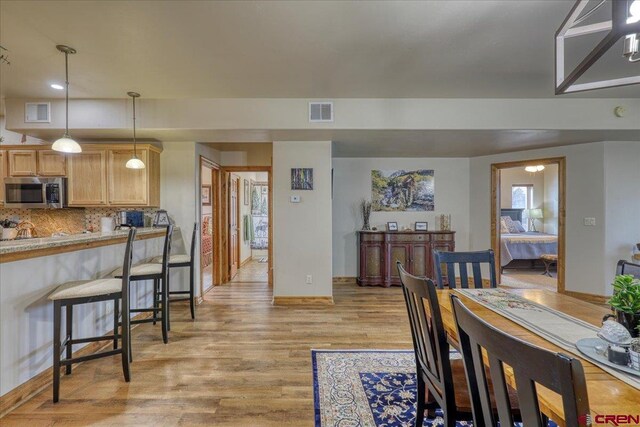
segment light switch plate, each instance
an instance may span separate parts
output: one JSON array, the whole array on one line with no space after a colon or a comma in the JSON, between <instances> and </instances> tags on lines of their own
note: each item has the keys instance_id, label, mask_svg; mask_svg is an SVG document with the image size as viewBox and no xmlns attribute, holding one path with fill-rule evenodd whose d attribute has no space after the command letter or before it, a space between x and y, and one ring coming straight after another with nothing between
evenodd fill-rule
<instances>
[{"instance_id":1,"label":"light switch plate","mask_svg":"<svg viewBox=\"0 0 640 427\"><path fill-rule=\"evenodd\" d=\"M596 218L592 217L584 217L583 220L584 226L595 226L596 224Z\"/></svg>"},{"instance_id":2,"label":"light switch plate","mask_svg":"<svg viewBox=\"0 0 640 427\"><path fill-rule=\"evenodd\" d=\"M290 197L290 202L293 203L300 203L301 200L299 195L293 195L291 196Z\"/></svg>"}]
</instances>

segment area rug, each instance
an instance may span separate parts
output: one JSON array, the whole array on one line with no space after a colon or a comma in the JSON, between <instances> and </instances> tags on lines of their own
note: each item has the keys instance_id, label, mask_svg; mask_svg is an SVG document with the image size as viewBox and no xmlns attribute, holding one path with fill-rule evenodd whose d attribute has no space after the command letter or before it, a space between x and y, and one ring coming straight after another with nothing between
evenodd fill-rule
<instances>
[{"instance_id":1,"label":"area rug","mask_svg":"<svg viewBox=\"0 0 640 427\"><path fill-rule=\"evenodd\" d=\"M416 414L416 367L413 351L395 350L391 351L379 350L312 350L315 420L315 427L359 426L366 427L413 427ZM431 427L445 425L438 410L434 419L426 419L423 425ZM472 424L460 421L457 426L466 426Z\"/></svg>"}]
</instances>

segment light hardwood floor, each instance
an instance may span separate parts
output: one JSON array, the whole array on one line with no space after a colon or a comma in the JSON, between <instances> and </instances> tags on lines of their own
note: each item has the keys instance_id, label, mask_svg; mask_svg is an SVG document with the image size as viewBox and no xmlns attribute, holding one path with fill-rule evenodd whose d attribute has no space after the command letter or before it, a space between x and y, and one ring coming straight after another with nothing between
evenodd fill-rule
<instances>
[{"instance_id":1,"label":"light hardwood floor","mask_svg":"<svg viewBox=\"0 0 640 427\"><path fill-rule=\"evenodd\" d=\"M312 426L314 417L312 384L311 349L411 349L411 338L400 288L364 288L343 284L334 286L335 306L272 306L270 288L264 283L232 283L212 289L197 309L197 321L191 321L186 305L172 305L172 326L169 345L162 344L160 329L149 324L140 325L133 334L132 382L124 383L119 357L91 361L74 367L73 375L62 378L60 403L52 404L50 387L0 420L2 427L16 426L148 425L285 426Z\"/></svg>"}]
</instances>

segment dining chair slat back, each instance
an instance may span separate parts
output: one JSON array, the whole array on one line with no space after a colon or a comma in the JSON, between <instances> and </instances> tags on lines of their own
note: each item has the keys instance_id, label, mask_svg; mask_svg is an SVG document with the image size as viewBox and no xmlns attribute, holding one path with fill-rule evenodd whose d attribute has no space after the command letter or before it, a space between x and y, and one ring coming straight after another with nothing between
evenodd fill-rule
<instances>
[{"instance_id":1,"label":"dining chair slat back","mask_svg":"<svg viewBox=\"0 0 640 427\"><path fill-rule=\"evenodd\" d=\"M417 368L418 390L418 414L422 415L424 408L424 392L425 384L429 388L431 395L438 403L443 411L455 414L455 396L452 373L449 358L449 349L436 292L436 287L432 280L416 277L406 272L401 263L397 261L397 266L407 309L414 347Z\"/></svg>"},{"instance_id":2,"label":"dining chair slat back","mask_svg":"<svg viewBox=\"0 0 640 427\"><path fill-rule=\"evenodd\" d=\"M486 265L489 270L489 286L493 288L497 287L497 282L495 266L495 258L493 250L466 252L448 252L435 250L433 254L434 262L435 279L440 289L444 288L446 284L450 288L457 288L456 271L459 276L461 288L469 288L468 264L471 264L473 284L473 288L480 288L484 287L482 272L482 266ZM443 264L446 268L446 276L443 272Z\"/></svg>"},{"instance_id":3,"label":"dining chair slat back","mask_svg":"<svg viewBox=\"0 0 640 427\"><path fill-rule=\"evenodd\" d=\"M513 425L514 415L510 407L504 364L510 366L514 375L521 420L525 426L547 426L546 417L540 413L536 383L559 394L563 404L564 418L567 427L577 427L586 423L589 412L589 406L584 371L580 361L560 353L556 353L534 346L494 328L469 310L456 295L451 295L451 301L461 350L470 393L472 397L472 407L474 427L495 426L499 419L500 425ZM497 409L497 421L495 412L491 408L487 374L482 353L486 353L489 364L488 370L494 393Z\"/></svg>"},{"instance_id":4,"label":"dining chair slat back","mask_svg":"<svg viewBox=\"0 0 640 427\"><path fill-rule=\"evenodd\" d=\"M633 275L636 279L640 279L640 264L633 263L623 260L617 262L616 275Z\"/></svg>"}]
</instances>

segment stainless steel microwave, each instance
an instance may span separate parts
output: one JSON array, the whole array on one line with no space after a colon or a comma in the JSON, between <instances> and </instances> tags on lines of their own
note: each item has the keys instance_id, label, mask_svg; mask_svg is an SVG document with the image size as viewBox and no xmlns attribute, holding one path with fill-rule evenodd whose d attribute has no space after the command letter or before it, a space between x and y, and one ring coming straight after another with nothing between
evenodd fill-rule
<instances>
[{"instance_id":1,"label":"stainless steel microwave","mask_svg":"<svg viewBox=\"0 0 640 427\"><path fill-rule=\"evenodd\" d=\"M17 178L5 178L3 182L5 193L5 208L43 208L56 209L65 207L66 203L65 194L66 178L58 177L31 177Z\"/></svg>"}]
</instances>

